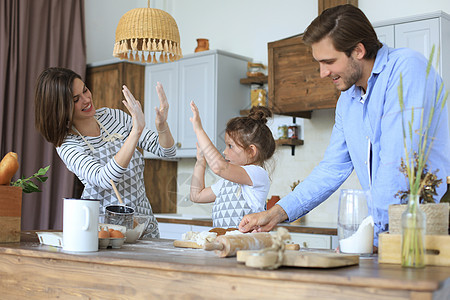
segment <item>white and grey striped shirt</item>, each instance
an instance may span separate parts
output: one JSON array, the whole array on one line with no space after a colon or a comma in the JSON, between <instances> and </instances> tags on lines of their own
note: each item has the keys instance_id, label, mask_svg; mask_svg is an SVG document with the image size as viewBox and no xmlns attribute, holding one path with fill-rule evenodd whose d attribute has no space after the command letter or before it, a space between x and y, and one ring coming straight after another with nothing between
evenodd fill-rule
<instances>
[{"instance_id":1,"label":"white and grey striped shirt","mask_svg":"<svg viewBox=\"0 0 450 300\"><path fill-rule=\"evenodd\" d=\"M102 108L97 110L95 117L101 124L100 128L101 132L100 136L95 137L87 136L83 137L72 134L68 135L61 146L56 148L57 152L69 170L79 178L85 187L82 198L101 200L103 207L112 204L118 203L110 182L111 178L115 182L118 190L126 204L131 206L141 213L152 214L151 208L146 197L143 177L144 163L143 155L136 149L127 168L123 168L115 161L114 157L122 146L132 129L132 117L119 109ZM175 145L167 149L160 146L158 135L149 129L145 128L138 142L138 147L162 157L173 157L176 153ZM123 140L104 141L107 137L116 134L123 136Z\"/></svg>"}]
</instances>

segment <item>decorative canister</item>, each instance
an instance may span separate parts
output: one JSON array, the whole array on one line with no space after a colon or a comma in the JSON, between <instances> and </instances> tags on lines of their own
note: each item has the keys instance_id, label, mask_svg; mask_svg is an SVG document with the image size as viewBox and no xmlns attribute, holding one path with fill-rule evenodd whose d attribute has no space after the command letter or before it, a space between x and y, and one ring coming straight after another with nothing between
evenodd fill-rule
<instances>
[{"instance_id":1,"label":"decorative canister","mask_svg":"<svg viewBox=\"0 0 450 300\"><path fill-rule=\"evenodd\" d=\"M298 126L295 124L288 126L288 138L291 139L298 139Z\"/></svg>"},{"instance_id":2,"label":"decorative canister","mask_svg":"<svg viewBox=\"0 0 450 300\"><path fill-rule=\"evenodd\" d=\"M266 90L260 85L251 85L251 106L266 106Z\"/></svg>"},{"instance_id":3,"label":"decorative canister","mask_svg":"<svg viewBox=\"0 0 450 300\"><path fill-rule=\"evenodd\" d=\"M287 125L283 125L278 127L278 138L281 139L287 139L288 137L288 127Z\"/></svg>"},{"instance_id":4,"label":"decorative canister","mask_svg":"<svg viewBox=\"0 0 450 300\"><path fill-rule=\"evenodd\" d=\"M208 39L200 38L196 40L198 44L195 50L195 52L199 52L209 50L209 41Z\"/></svg>"}]
</instances>

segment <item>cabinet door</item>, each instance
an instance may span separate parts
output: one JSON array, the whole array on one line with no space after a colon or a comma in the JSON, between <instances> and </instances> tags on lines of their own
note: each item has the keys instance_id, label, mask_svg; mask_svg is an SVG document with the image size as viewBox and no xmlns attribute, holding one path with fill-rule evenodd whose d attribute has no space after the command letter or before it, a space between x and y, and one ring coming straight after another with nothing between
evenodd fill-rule
<instances>
[{"instance_id":1,"label":"cabinet door","mask_svg":"<svg viewBox=\"0 0 450 300\"><path fill-rule=\"evenodd\" d=\"M392 48L395 48L395 38L394 27L393 25L389 25L387 26L383 26L374 28L379 40L383 43Z\"/></svg>"},{"instance_id":2,"label":"cabinet door","mask_svg":"<svg viewBox=\"0 0 450 300\"><path fill-rule=\"evenodd\" d=\"M297 243L303 248L327 249L331 249L331 236L327 235L312 234L298 233L290 233L292 242Z\"/></svg>"},{"instance_id":3,"label":"cabinet door","mask_svg":"<svg viewBox=\"0 0 450 300\"><path fill-rule=\"evenodd\" d=\"M146 72L145 97L147 105L145 105L145 110L146 126L156 132L155 119L155 112L154 108L160 106L158 95L156 91L156 86L157 82L161 83L164 89L169 105L168 123L176 144L178 141L177 135L178 129L178 113L179 109L178 96L178 67L177 63L168 63L166 64L152 65L146 68ZM158 158L151 153L145 152L145 158Z\"/></svg>"},{"instance_id":4,"label":"cabinet door","mask_svg":"<svg viewBox=\"0 0 450 300\"><path fill-rule=\"evenodd\" d=\"M107 107L117 109L121 109L128 113L128 111L122 102L123 97L122 92L122 85L126 85L134 95L136 99L140 100L143 105L144 103L143 98L144 70L144 66L124 62L96 67L87 67L86 82L87 87L91 90L94 104L96 108Z\"/></svg>"},{"instance_id":5,"label":"cabinet door","mask_svg":"<svg viewBox=\"0 0 450 300\"><path fill-rule=\"evenodd\" d=\"M436 46L436 50L440 46L439 35L439 21L436 17L435 19L424 20L420 21L405 23L395 25L395 48L406 47L413 49L425 55L428 60L433 44Z\"/></svg>"},{"instance_id":6,"label":"cabinet door","mask_svg":"<svg viewBox=\"0 0 450 300\"><path fill-rule=\"evenodd\" d=\"M216 81L215 66L215 55L208 55L179 61L179 86L178 129L178 141L180 145L177 155L182 157L184 156L195 157L197 139L193 129L192 124L189 119L192 115L189 102L194 101L199 109L203 127L213 142L215 139L215 113L216 109L215 86Z\"/></svg>"},{"instance_id":7,"label":"cabinet door","mask_svg":"<svg viewBox=\"0 0 450 300\"><path fill-rule=\"evenodd\" d=\"M319 63L314 60L311 48L303 43L302 36L295 36L290 38L268 43L268 91L269 107L274 112L278 114L300 117L310 118L310 111L318 109L322 109L335 108L340 93L328 78L320 78L320 70Z\"/></svg>"},{"instance_id":8,"label":"cabinet door","mask_svg":"<svg viewBox=\"0 0 450 300\"><path fill-rule=\"evenodd\" d=\"M160 238L164 239L168 239L181 240L183 234L189 231L191 231L191 225L185 224L164 223L159 223L160 237Z\"/></svg>"}]
</instances>

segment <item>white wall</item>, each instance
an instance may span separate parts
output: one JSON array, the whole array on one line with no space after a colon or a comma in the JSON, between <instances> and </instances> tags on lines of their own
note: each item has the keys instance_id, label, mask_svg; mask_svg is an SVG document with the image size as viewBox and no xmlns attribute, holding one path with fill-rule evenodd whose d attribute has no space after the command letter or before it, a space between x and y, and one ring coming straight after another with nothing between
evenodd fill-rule
<instances>
[{"instance_id":1,"label":"white wall","mask_svg":"<svg viewBox=\"0 0 450 300\"><path fill-rule=\"evenodd\" d=\"M175 18L180 32L183 54L192 54L197 45L196 38L209 38L211 49L220 49L246 56L267 64L267 43L301 33L318 13L318 0L226 0L160 0L151 2L151 6L165 10ZM334 117L334 109L314 111L311 119L303 122L305 145L296 147L295 156L291 156L291 150L288 146L279 148L274 159L275 170L272 174L272 184L269 195L285 196L290 190L290 185L297 180L303 180L319 162L328 144ZM133 8L146 7L148 1L142 0L85 0L86 13L87 57L88 64L111 60L114 41L115 29L120 18L125 12ZM450 1L446 0L395 0L359 0L359 7L364 11L371 22L377 22L385 20L441 10L450 13ZM320 221L336 223L337 215L338 191L308 215L307 221ZM180 201L189 193L189 179L194 163L194 159L184 159L179 162L178 172ZM193 205L189 202L180 202L178 213L205 214L210 212L212 205ZM353 173L341 188L360 188L356 177ZM215 176L208 176L207 185L214 182Z\"/></svg>"}]
</instances>

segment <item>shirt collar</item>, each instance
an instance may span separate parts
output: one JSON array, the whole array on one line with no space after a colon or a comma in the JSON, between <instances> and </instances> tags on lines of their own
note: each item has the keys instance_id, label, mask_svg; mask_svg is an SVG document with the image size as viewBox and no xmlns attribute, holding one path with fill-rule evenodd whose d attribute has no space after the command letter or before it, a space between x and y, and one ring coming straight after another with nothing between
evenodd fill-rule
<instances>
[{"instance_id":1,"label":"shirt collar","mask_svg":"<svg viewBox=\"0 0 450 300\"><path fill-rule=\"evenodd\" d=\"M385 44L383 44L382 48L379 49L377 53L372 71L368 81L368 87L369 89L370 82L373 77L374 74L377 75L383 70L387 63L388 59L389 47ZM354 85L350 88L350 89L345 92L353 96L352 97L352 98L361 102L363 104L366 99L368 94L367 90L365 94L362 93L362 89L361 88Z\"/></svg>"},{"instance_id":2,"label":"shirt collar","mask_svg":"<svg viewBox=\"0 0 450 300\"><path fill-rule=\"evenodd\" d=\"M370 78L371 76L372 78L373 74L377 74L378 75L383 70L387 63L388 59L389 49L387 45L385 44L383 44L382 48L379 49L377 53L372 71Z\"/></svg>"}]
</instances>

